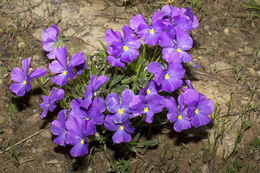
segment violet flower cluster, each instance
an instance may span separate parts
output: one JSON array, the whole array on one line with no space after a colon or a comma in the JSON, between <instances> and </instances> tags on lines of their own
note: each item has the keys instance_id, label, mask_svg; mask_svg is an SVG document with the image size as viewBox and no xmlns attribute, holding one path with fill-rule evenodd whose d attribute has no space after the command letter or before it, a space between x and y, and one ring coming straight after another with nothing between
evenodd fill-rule
<instances>
[{"instance_id":1,"label":"violet flower cluster","mask_svg":"<svg viewBox=\"0 0 260 173\"><path fill-rule=\"evenodd\" d=\"M108 30L105 37L105 41L107 44L107 51L109 55L107 59L111 66L118 66L124 69L125 65L124 62L130 63L137 58L139 54L138 50L141 45L140 40L143 40L146 45L153 46L158 45L163 48L162 53L162 58L169 63L179 58L185 63L190 62L195 66L193 67L198 67L192 60L192 56L186 51L192 48L193 42L189 32L197 28L198 26L198 19L193 14L190 8L188 7L180 9L176 7L172 7L167 4L160 9L155 12L151 20L151 24L147 23L147 22L142 14L138 14L130 20L130 26L124 26L123 29L124 38L123 39L119 31Z\"/></svg>"},{"instance_id":2,"label":"violet flower cluster","mask_svg":"<svg viewBox=\"0 0 260 173\"><path fill-rule=\"evenodd\" d=\"M136 96L134 90L128 89L123 90L120 97L118 93L114 92L108 93L103 99L99 93L100 88L110 79L107 76L98 74L90 75L88 85L84 85L85 91L82 97L77 98L65 97L65 86L69 80L73 80L78 75L82 74L84 69L87 69L85 57L81 51L68 58L68 53L67 48L62 46L62 40L60 36L60 31L56 25L44 30L42 37L43 49L48 52L47 57L53 61L49 64L49 68L52 78L52 82L58 86L53 87L48 96L43 96L43 101L40 105L43 111L40 117L45 118L49 112L53 112L56 107L58 102L70 98L69 106L59 112L56 120L51 123L51 130L53 134L57 136L53 142L62 146L71 145L70 154L75 157L82 156L88 153L89 141L99 135L97 126L103 126L108 130L113 132L112 139L115 144L126 143L130 142L136 128L136 124L142 124L143 122L136 123L137 117L149 124L153 123L158 116L162 116L162 111L167 111L167 122L173 123L173 129L178 132L194 127L204 126L210 123L209 115L213 113L214 109L214 103L205 96L194 89L189 80L185 81L187 88L183 88L176 101L173 96L177 90L183 86L183 80L186 72L182 63L191 63L194 67L199 68L192 60L192 56L187 51L192 48L193 42L189 32L198 27L198 21L189 7L180 9L166 5L156 11L152 17L151 22L147 22L143 15L138 14L130 20L130 26L122 26L123 37L119 31L114 31L110 29L106 32L105 39L108 56L106 57L108 62L111 66L123 68L142 55L139 51L143 43L149 46L159 45L162 49L162 60L154 62L148 59L147 75L153 75L154 79L151 79L146 87L142 88ZM29 69L31 58L27 58L22 63L22 69L18 67L14 68L11 74L11 79L16 82L9 87L18 96L22 96L32 88L30 82L34 78L38 78L43 76L48 72L44 69L35 69L29 74Z\"/></svg>"},{"instance_id":3,"label":"violet flower cluster","mask_svg":"<svg viewBox=\"0 0 260 173\"><path fill-rule=\"evenodd\" d=\"M76 98L70 102L70 106L71 110L67 114L67 110L63 110L58 114L58 120L54 120L52 123L52 130L53 134L59 136L54 140L54 144L55 143L62 146L69 145L74 145L70 151L71 155L75 157L82 156L88 153L88 137L94 135L96 132L96 125L102 125L104 120L104 115L103 113L106 109L104 100L100 97L97 97L95 94L102 85L110 79L105 76L98 77L95 75L91 77L89 85L87 85L85 90L84 99Z\"/></svg>"},{"instance_id":4,"label":"violet flower cluster","mask_svg":"<svg viewBox=\"0 0 260 173\"><path fill-rule=\"evenodd\" d=\"M168 110L167 118L172 124L174 121L174 130L178 132L193 127L197 128L197 127L206 125L210 123L210 120L209 115L213 113L214 109L214 104L211 100L206 98L207 97L202 94L197 92L192 86L189 80L186 81L188 88L183 88L183 93L178 96L178 106L176 103L175 98L171 97L166 98L165 103L165 105Z\"/></svg>"}]
</instances>

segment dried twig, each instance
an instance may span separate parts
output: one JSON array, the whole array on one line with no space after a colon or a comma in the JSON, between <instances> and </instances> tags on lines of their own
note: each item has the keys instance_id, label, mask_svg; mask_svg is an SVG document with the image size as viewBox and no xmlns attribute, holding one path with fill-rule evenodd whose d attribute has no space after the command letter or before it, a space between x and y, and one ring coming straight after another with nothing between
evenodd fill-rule
<instances>
[{"instance_id":1,"label":"dried twig","mask_svg":"<svg viewBox=\"0 0 260 173\"><path fill-rule=\"evenodd\" d=\"M2 150L1 152L0 150L0 154L2 154L2 153L7 151L14 147L15 146L16 146L22 143L35 136L39 134L45 130L47 129L42 129L37 132L25 138L13 145L7 148Z\"/></svg>"},{"instance_id":2,"label":"dried twig","mask_svg":"<svg viewBox=\"0 0 260 173\"><path fill-rule=\"evenodd\" d=\"M44 0L41 0L40 2L36 4L22 9L16 10L3 10L3 13L10 14L21 13L29 11L34 8L37 7L42 4Z\"/></svg>"},{"instance_id":3,"label":"dried twig","mask_svg":"<svg viewBox=\"0 0 260 173\"><path fill-rule=\"evenodd\" d=\"M194 73L198 75L205 76L211 79L216 80L227 85L234 86L236 86L236 84L230 83L219 79L209 74L204 73L195 71L191 71Z\"/></svg>"}]
</instances>

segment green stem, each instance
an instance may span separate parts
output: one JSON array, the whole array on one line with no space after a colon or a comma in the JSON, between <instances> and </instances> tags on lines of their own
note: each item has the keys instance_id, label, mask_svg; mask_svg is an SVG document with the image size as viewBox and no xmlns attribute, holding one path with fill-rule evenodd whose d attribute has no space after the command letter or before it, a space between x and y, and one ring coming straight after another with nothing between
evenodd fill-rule
<instances>
[{"instance_id":1,"label":"green stem","mask_svg":"<svg viewBox=\"0 0 260 173\"><path fill-rule=\"evenodd\" d=\"M141 113L142 119L141 120L137 122L134 126L135 128L139 126L139 125L143 123L145 116L142 114Z\"/></svg>"},{"instance_id":2,"label":"green stem","mask_svg":"<svg viewBox=\"0 0 260 173\"><path fill-rule=\"evenodd\" d=\"M44 83L43 85L39 78L37 80L39 85L42 90L43 90L44 94L48 96L49 94L44 87ZM46 81L45 84L47 83Z\"/></svg>"},{"instance_id":3,"label":"green stem","mask_svg":"<svg viewBox=\"0 0 260 173\"><path fill-rule=\"evenodd\" d=\"M96 70L93 58L91 58L91 63L92 71L92 75L96 74Z\"/></svg>"},{"instance_id":4,"label":"green stem","mask_svg":"<svg viewBox=\"0 0 260 173\"><path fill-rule=\"evenodd\" d=\"M138 67L136 76L134 81L133 86L134 90L133 88L134 91L136 89L136 85L141 72L141 68L143 64L145 56L146 50L146 45L144 45L142 54L139 59L138 63Z\"/></svg>"}]
</instances>

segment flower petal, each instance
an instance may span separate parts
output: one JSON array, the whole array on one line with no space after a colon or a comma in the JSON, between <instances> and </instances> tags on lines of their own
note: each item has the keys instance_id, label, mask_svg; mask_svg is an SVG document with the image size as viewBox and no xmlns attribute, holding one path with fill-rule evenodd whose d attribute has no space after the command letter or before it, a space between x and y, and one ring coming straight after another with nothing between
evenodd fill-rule
<instances>
[{"instance_id":1,"label":"flower petal","mask_svg":"<svg viewBox=\"0 0 260 173\"><path fill-rule=\"evenodd\" d=\"M125 67L125 64L124 63L120 61L120 58L116 58L113 56L108 56L107 59L110 65L113 66L117 66L123 68Z\"/></svg>"},{"instance_id":2,"label":"flower petal","mask_svg":"<svg viewBox=\"0 0 260 173\"><path fill-rule=\"evenodd\" d=\"M113 92L114 93L110 93L109 96L108 94L105 100L106 101L107 109L110 111L108 112L114 113L118 112L118 111L120 107L119 98L117 93Z\"/></svg>"},{"instance_id":3,"label":"flower petal","mask_svg":"<svg viewBox=\"0 0 260 173\"><path fill-rule=\"evenodd\" d=\"M32 58L30 57L22 61L22 66L24 73L24 74L27 78L28 75L28 72L30 67L30 63Z\"/></svg>"},{"instance_id":4,"label":"flower petal","mask_svg":"<svg viewBox=\"0 0 260 173\"><path fill-rule=\"evenodd\" d=\"M51 97L51 102L53 102L63 99L64 95L65 94L63 89L56 88L53 93Z\"/></svg>"},{"instance_id":5,"label":"flower petal","mask_svg":"<svg viewBox=\"0 0 260 173\"><path fill-rule=\"evenodd\" d=\"M137 30L140 24L142 24L147 25L147 24L142 14L138 14L131 19L130 20L130 26L132 30Z\"/></svg>"},{"instance_id":6,"label":"flower petal","mask_svg":"<svg viewBox=\"0 0 260 173\"><path fill-rule=\"evenodd\" d=\"M53 83L54 83L61 86L65 85L68 81L68 79L67 75L65 75L62 73L52 78Z\"/></svg>"},{"instance_id":7,"label":"flower petal","mask_svg":"<svg viewBox=\"0 0 260 173\"><path fill-rule=\"evenodd\" d=\"M63 73L63 72L65 69L61 64L59 61L55 60L54 61L53 60L51 64L49 64L49 68L52 73Z\"/></svg>"},{"instance_id":8,"label":"flower petal","mask_svg":"<svg viewBox=\"0 0 260 173\"><path fill-rule=\"evenodd\" d=\"M95 81L93 88L94 92L98 90L101 86L109 80L109 78L105 76L99 76Z\"/></svg>"},{"instance_id":9,"label":"flower petal","mask_svg":"<svg viewBox=\"0 0 260 173\"><path fill-rule=\"evenodd\" d=\"M87 142L83 144L81 143L79 143L73 147L70 151L70 154L74 157L84 156L84 155L88 154L88 146Z\"/></svg>"},{"instance_id":10,"label":"flower petal","mask_svg":"<svg viewBox=\"0 0 260 173\"><path fill-rule=\"evenodd\" d=\"M106 33L105 39L104 39L106 43L111 44L114 42L121 42L123 41L122 38L120 31L113 31L112 29L108 29Z\"/></svg>"},{"instance_id":11,"label":"flower petal","mask_svg":"<svg viewBox=\"0 0 260 173\"><path fill-rule=\"evenodd\" d=\"M62 66L65 68L67 67L67 51L66 47L62 47L58 49L57 48L56 55L56 56Z\"/></svg>"},{"instance_id":12,"label":"flower petal","mask_svg":"<svg viewBox=\"0 0 260 173\"><path fill-rule=\"evenodd\" d=\"M129 134L124 130L122 130L119 128L114 134L112 137L113 141L117 144L121 143L122 142L126 143L131 141L131 135Z\"/></svg>"},{"instance_id":13,"label":"flower petal","mask_svg":"<svg viewBox=\"0 0 260 173\"><path fill-rule=\"evenodd\" d=\"M35 78L39 78L45 75L45 74L48 72L44 69L37 68L35 69L30 73L29 78L32 78L30 79Z\"/></svg>"},{"instance_id":14,"label":"flower petal","mask_svg":"<svg viewBox=\"0 0 260 173\"><path fill-rule=\"evenodd\" d=\"M134 92L132 90L128 89L127 89L123 91L122 94L122 106L124 109L128 109L129 108L129 104L131 101L134 95Z\"/></svg>"},{"instance_id":15,"label":"flower petal","mask_svg":"<svg viewBox=\"0 0 260 173\"><path fill-rule=\"evenodd\" d=\"M110 115L110 114L105 117L104 125L108 130L112 131L116 131L118 129L117 125L114 124L113 119L113 115Z\"/></svg>"},{"instance_id":16,"label":"flower petal","mask_svg":"<svg viewBox=\"0 0 260 173\"><path fill-rule=\"evenodd\" d=\"M11 75L11 79L16 82L20 82L24 81L26 77L21 69L22 68L16 67L12 70Z\"/></svg>"},{"instance_id":17,"label":"flower petal","mask_svg":"<svg viewBox=\"0 0 260 173\"><path fill-rule=\"evenodd\" d=\"M84 63L85 63L85 58L84 53L80 51L81 52L79 52L71 57L68 67L71 68L73 68Z\"/></svg>"},{"instance_id":18,"label":"flower petal","mask_svg":"<svg viewBox=\"0 0 260 173\"><path fill-rule=\"evenodd\" d=\"M18 96L24 96L26 92L26 85L22 84L24 83L22 82L18 83L13 83L10 87L9 89L13 92Z\"/></svg>"}]
</instances>

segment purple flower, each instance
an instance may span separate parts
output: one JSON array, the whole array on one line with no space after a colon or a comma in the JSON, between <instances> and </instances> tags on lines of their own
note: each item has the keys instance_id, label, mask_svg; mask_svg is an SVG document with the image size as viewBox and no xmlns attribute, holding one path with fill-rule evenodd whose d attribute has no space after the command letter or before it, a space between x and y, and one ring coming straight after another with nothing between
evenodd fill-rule
<instances>
[{"instance_id":1,"label":"purple flower","mask_svg":"<svg viewBox=\"0 0 260 173\"><path fill-rule=\"evenodd\" d=\"M58 120L54 120L51 124L51 130L53 134L59 136L55 138L53 142L59 145L64 146L66 145L66 132L67 134L66 127L66 115L67 111L68 110L64 109L58 113Z\"/></svg>"},{"instance_id":2,"label":"purple flower","mask_svg":"<svg viewBox=\"0 0 260 173\"><path fill-rule=\"evenodd\" d=\"M188 112L187 110L188 115L191 120L191 122L192 126L196 127L196 128L200 126L206 125L210 122L210 118L207 116L213 113L214 109L214 104L211 100L206 98L207 97L202 94L198 93L193 87L190 81L191 80L187 80L185 81L188 87L189 88L183 88L182 90L183 92L179 97L183 104L187 106Z\"/></svg>"},{"instance_id":3,"label":"purple flower","mask_svg":"<svg viewBox=\"0 0 260 173\"><path fill-rule=\"evenodd\" d=\"M73 147L70 151L70 154L75 157L82 156L86 154L88 154L88 146L87 137L95 134L96 132L96 128L95 124L93 120L85 120L78 118L69 115L68 118L69 117L66 123L67 131L67 133L66 140L68 144L73 145Z\"/></svg>"},{"instance_id":4,"label":"purple flower","mask_svg":"<svg viewBox=\"0 0 260 173\"><path fill-rule=\"evenodd\" d=\"M81 102L83 102L79 99L75 99L71 101L70 105L72 110L71 111L71 115L76 117L79 118L86 120L93 120L96 126L97 125L102 125L103 123L104 117L103 113L106 109L104 100L102 98L98 97L97 96L89 108L87 110L86 108L81 106Z\"/></svg>"},{"instance_id":5,"label":"purple flower","mask_svg":"<svg viewBox=\"0 0 260 173\"><path fill-rule=\"evenodd\" d=\"M163 32L164 28L164 26L161 20L157 20L158 17L156 16L155 15L152 19L151 26L148 25L144 18L141 14L137 14L137 15L133 17L130 21L130 26L133 30L137 30L137 34L143 39L144 39L145 44L152 46L156 45L157 44L160 37L161 32ZM156 15L158 14L156 13L155 13Z\"/></svg>"},{"instance_id":6,"label":"purple flower","mask_svg":"<svg viewBox=\"0 0 260 173\"><path fill-rule=\"evenodd\" d=\"M114 31L110 29L106 31L105 41L108 45L107 46L107 51L109 55L107 59L111 66L118 66L122 68L126 67L124 63L130 63L138 57L139 53L138 49L141 45L141 43L139 39L131 29L129 26L125 26L121 29L123 30L124 40L122 37L119 31Z\"/></svg>"},{"instance_id":7,"label":"purple flower","mask_svg":"<svg viewBox=\"0 0 260 173\"><path fill-rule=\"evenodd\" d=\"M40 107L44 109L40 117L41 118L45 118L48 112L48 111L53 112L53 111L56 107L56 106L55 102L59 100L63 99L64 95L64 90L62 89L60 89L53 87L49 95L50 96L43 96L43 101L40 105Z\"/></svg>"},{"instance_id":8,"label":"purple flower","mask_svg":"<svg viewBox=\"0 0 260 173\"><path fill-rule=\"evenodd\" d=\"M186 7L185 10L185 15L188 17L192 24L192 30L196 29L198 27L199 23L197 17L195 16L194 15L192 11L189 7Z\"/></svg>"},{"instance_id":9,"label":"purple flower","mask_svg":"<svg viewBox=\"0 0 260 173\"><path fill-rule=\"evenodd\" d=\"M160 87L158 86L154 80L151 80L148 86L142 89L139 93L141 95L146 95L144 96L149 97L155 94L158 94L159 90L160 92Z\"/></svg>"},{"instance_id":10,"label":"purple flower","mask_svg":"<svg viewBox=\"0 0 260 173\"><path fill-rule=\"evenodd\" d=\"M83 53L81 52L78 53L72 56L67 66L67 51L66 47L62 47L57 50L56 55L58 60L54 60L49 66L50 71L53 73L55 73L59 74L52 79L55 84L62 86L66 84L68 80L68 76L71 80L72 79L77 75L73 72L74 67L79 66L81 66L83 63L85 66L85 58Z\"/></svg>"},{"instance_id":11,"label":"purple flower","mask_svg":"<svg viewBox=\"0 0 260 173\"><path fill-rule=\"evenodd\" d=\"M167 69L165 71L161 64L156 62L151 62L148 67L148 70L149 72L154 74L155 76L155 80L158 85L161 86L162 90L168 92L172 92L182 86L183 83L181 79L183 78L185 74L185 70L180 63L171 63L169 64Z\"/></svg>"},{"instance_id":12,"label":"purple flower","mask_svg":"<svg viewBox=\"0 0 260 173\"><path fill-rule=\"evenodd\" d=\"M55 25L53 25L53 26L47 29L45 29L42 35L42 38L43 48L46 52L50 52L47 55L49 59L55 59L56 55L57 48L59 48L61 41L58 41L59 31L58 27Z\"/></svg>"},{"instance_id":13,"label":"purple flower","mask_svg":"<svg viewBox=\"0 0 260 173\"><path fill-rule=\"evenodd\" d=\"M188 112L191 118L191 122L192 126L196 127L196 128L200 126L206 125L210 122L210 118L208 116L213 113L214 109L214 104L211 100L206 98L207 97L199 93L199 98L197 103L198 104L192 107L189 107L189 111Z\"/></svg>"},{"instance_id":14,"label":"purple flower","mask_svg":"<svg viewBox=\"0 0 260 173\"><path fill-rule=\"evenodd\" d=\"M162 50L163 58L164 59L168 62L169 62L171 58L168 57L174 52L179 52L181 56L182 61L185 63L186 63L192 60L192 56L185 51L188 50L192 48L193 43L192 39L188 33L181 29L177 27L175 28L176 32L176 46L174 38L171 38L169 34L165 34L163 38L164 39L163 41L168 43L167 47L166 47Z\"/></svg>"},{"instance_id":15,"label":"purple flower","mask_svg":"<svg viewBox=\"0 0 260 173\"><path fill-rule=\"evenodd\" d=\"M171 123L175 122L174 125L174 130L178 132L182 132L180 131L191 128L191 123L187 115L187 108L184 107L178 97L179 105L179 109L176 103L174 98L170 97L170 98L165 99L165 106L168 110L167 118Z\"/></svg>"},{"instance_id":16,"label":"purple flower","mask_svg":"<svg viewBox=\"0 0 260 173\"><path fill-rule=\"evenodd\" d=\"M145 120L147 123L151 123L153 122L154 114L157 113L161 112L164 107L164 98L161 96L156 94L146 98L145 96L141 95L134 96L132 100L129 105L129 106L131 110L135 116L143 114L145 114Z\"/></svg>"},{"instance_id":17,"label":"purple flower","mask_svg":"<svg viewBox=\"0 0 260 173\"><path fill-rule=\"evenodd\" d=\"M113 119L114 123L118 124L118 123L122 124L123 123L129 119L131 118L131 112L129 108L129 104L131 101L134 95L133 91L127 89L122 92L122 107L119 101L119 98L117 93L111 93L108 95L107 96L105 101L106 101L107 108L112 115L113 115Z\"/></svg>"},{"instance_id":18,"label":"purple flower","mask_svg":"<svg viewBox=\"0 0 260 173\"><path fill-rule=\"evenodd\" d=\"M92 76L91 76L89 85L86 86L86 89L84 95L84 99L81 103L81 107L82 106L87 109L90 105L96 94L96 93L101 86L109 80L109 78L105 76L99 76L98 78L98 75L94 75Z\"/></svg>"},{"instance_id":19,"label":"purple flower","mask_svg":"<svg viewBox=\"0 0 260 173\"><path fill-rule=\"evenodd\" d=\"M29 70L31 59L31 57L22 61L22 65L23 71L21 68L17 67L14 68L11 73L11 79L16 82L11 85L9 89L13 92L18 96L22 96L25 95L26 91L29 92L32 88L30 81L34 78L38 78L43 76L48 72L44 69L36 68L29 74Z\"/></svg>"},{"instance_id":20,"label":"purple flower","mask_svg":"<svg viewBox=\"0 0 260 173\"><path fill-rule=\"evenodd\" d=\"M101 125L103 124L104 116L103 112L106 110L105 103L103 99L99 97L96 97L88 111L88 117L94 121L96 125Z\"/></svg>"},{"instance_id":21,"label":"purple flower","mask_svg":"<svg viewBox=\"0 0 260 173\"><path fill-rule=\"evenodd\" d=\"M183 88L183 92L180 96L184 99L182 99L184 104L188 106L195 106L198 102L199 98L199 94L195 89L187 88L189 89Z\"/></svg>"},{"instance_id":22,"label":"purple flower","mask_svg":"<svg viewBox=\"0 0 260 173\"><path fill-rule=\"evenodd\" d=\"M130 122L128 121L123 122L125 123L121 123L115 124L113 120L113 115L107 115L105 119L104 125L107 129L112 131L116 131L112 137L113 141L117 144L122 143L122 142L127 143L131 141L131 136L132 135L129 135L134 133L134 127L130 126Z\"/></svg>"}]
</instances>

